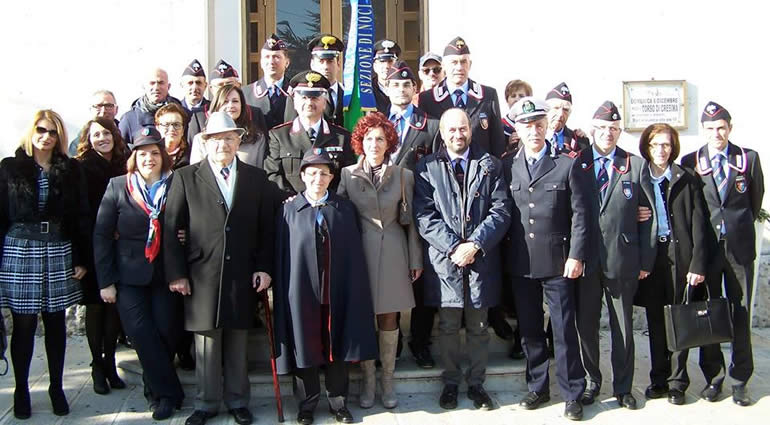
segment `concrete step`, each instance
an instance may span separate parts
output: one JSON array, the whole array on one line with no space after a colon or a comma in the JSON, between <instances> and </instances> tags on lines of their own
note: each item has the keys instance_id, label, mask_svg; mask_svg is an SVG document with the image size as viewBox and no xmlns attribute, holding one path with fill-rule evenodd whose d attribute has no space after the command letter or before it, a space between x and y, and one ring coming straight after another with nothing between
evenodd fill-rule
<instances>
[{"instance_id":1,"label":"concrete step","mask_svg":"<svg viewBox=\"0 0 770 425\"><path fill-rule=\"evenodd\" d=\"M423 369L418 367L406 350L404 355L397 361L394 379L396 391L400 393L432 393L439 394L443 386L441 379L442 370L439 365L431 369ZM525 364L523 360L512 360L504 353L490 353L486 376L485 388L490 391L516 391L525 389ZM269 397L273 396L272 376L269 363L264 362L250 362L249 379L251 383L251 391L252 397ZM142 369L140 363L135 355L120 360L118 364L125 382L142 386ZM176 369L186 393L192 397L195 393L196 378L194 371L186 371ZM359 394L359 387L361 379L361 372L358 364L351 364L350 369L350 394ZM279 376L282 395L288 396L292 394L291 375ZM324 379L322 374L321 380L323 384ZM466 390L462 385L461 391ZM467 359L464 363L467 368Z\"/></svg>"}]
</instances>

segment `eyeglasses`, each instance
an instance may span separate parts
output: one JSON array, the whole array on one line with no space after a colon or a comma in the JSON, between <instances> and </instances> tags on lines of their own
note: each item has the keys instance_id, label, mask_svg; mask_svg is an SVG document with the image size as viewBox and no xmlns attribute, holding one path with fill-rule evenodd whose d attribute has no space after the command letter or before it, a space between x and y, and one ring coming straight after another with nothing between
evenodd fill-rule
<instances>
[{"instance_id":1,"label":"eyeglasses","mask_svg":"<svg viewBox=\"0 0 770 425\"><path fill-rule=\"evenodd\" d=\"M47 133L52 137L58 137L58 130L56 129L48 129L44 127L38 125L35 129L36 133L40 135Z\"/></svg>"},{"instance_id":2,"label":"eyeglasses","mask_svg":"<svg viewBox=\"0 0 770 425\"><path fill-rule=\"evenodd\" d=\"M178 130L182 129L183 125L182 123L178 122L174 122L170 123L160 123L156 125L165 131L169 129L169 128L173 128L174 130Z\"/></svg>"},{"instance_id":3,"label":"eyeglasses","mask_svg":"<svg viewBox=\"0 0 770 425\"><path fill-rule=\"evenodd\" d=\"M608 132L612 134L618 134L622 131L619 127L609 126L594 126L595 131L599 132L604 133Z\"/></svg>"},{"instance_id":4,"label":"eyeglasses","mask_svg":"<svg viewBox=\"0 0 770 425\"><path fill-rule=\"evenodd\" d=\"M95 104L91 106L93 109L97 110L102 109L107 110L111 110L115 108L115 104L109 103L101 103L99 104Z\"/></svg>"},{"instance_id":5,"label":"eyeglasses","mask_svg":"<svg viewBox=\"0 0 770 425\"><path fill-rule=\"evenodd\" d=\"M442 67L438 66L434 66L436 67L425 68L421 68L421 72L426 75L430 74L432 72L437 75L439 75L442 71Z\"/></svg>"},{"instance_id":6,"label":"eyeglasses","mask_svg":"<svg viewBox=\"0 0 770 425\"><path fill-rule=\"evenodd\" d=\"M669 143L650 143L649 146L649 150L651 151L659 149L664 151L668 151L672 149L672 145Z\"/></svg>"},{"instance_id":7,"label":"eyeglasses","mask_svg":"<svg viewBox=\"0 0 770 425\"><path fill-rule=\"evenodd\" d=\"M333 174L323 171L303 171L303 173L307 176L312 179L317 177L324 178L328 178L333 177Z\"/></svg>"}]
</instances>

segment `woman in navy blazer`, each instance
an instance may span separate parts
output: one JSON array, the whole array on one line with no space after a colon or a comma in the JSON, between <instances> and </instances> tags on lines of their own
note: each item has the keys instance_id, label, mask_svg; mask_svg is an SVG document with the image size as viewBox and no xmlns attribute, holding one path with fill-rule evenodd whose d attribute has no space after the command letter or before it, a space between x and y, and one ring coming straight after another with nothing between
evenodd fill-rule
<instances>
[{"instance_id":1,"label":"woman in navy blazer","mask_svg":"<svg viewBox=\"0 0 770 425\"><path fill-rule=\"evenodd\" d=\"M168 289L165 279L160 237L164 220L166 189L170 185L172 164L159 133L153 128L145 127L135 136L127 166L128 174L111 179L99 208L94 231L94 256L101 298L108 303L116 303L126 333L134 344L144 372L145 392L155 420L169 418L181 404L184 394L173 364L174 351L181 328L177 311L181 300Z\"/></svg>"}]
</instances>

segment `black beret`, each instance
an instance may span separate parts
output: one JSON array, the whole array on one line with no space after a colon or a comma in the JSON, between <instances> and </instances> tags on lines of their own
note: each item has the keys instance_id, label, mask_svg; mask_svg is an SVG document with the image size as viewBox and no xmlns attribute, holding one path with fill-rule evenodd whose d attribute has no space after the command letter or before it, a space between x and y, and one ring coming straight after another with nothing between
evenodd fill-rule
<instances>
[{"instance_id":1,"label":"black beret","mask_svg":"<svg viewBox=\"0 0 770 425\"><path fill-rule=\"evenodd\" d=\"M310 41L307 46L308 50L310 50L312 54L326 58L336 57L340 55L342 51L344 51L345 47L344 43L338 38L330 34L321 34Z\"/></svg>"},{"instance_id":2,"label":"black beret","mask_svg":"<svg viewBox=\"0 0 770 425\"><path fill-rule=\"evenodd\" d=\"M397 61L393 66L388 69L386 80L411 80L415 82L418 80L408 65L405 61Z\"/></svg>"},{"instance_id":3,"label":"black beret","mask_svg":"<svg viewBox=\"0 0 770 425\"><path fill-rule=\"evenodd\" d=\"M226 78L233 77L237 78L239 77L238 73L231 65L224 61L225 60L220 59L215 66L213 72L212 71L213 78Z\"/></svg>"},{"instance_id":4,"label":"black beret","mask_svg":"<svg viewBox=\"0 0 770 425\"><path fill-rule=\"evenodd\" d=\"M156 128L152 126L145 126L135 132L133 136L133 143L129 147L132 151L141 146L153 145L155 144L160 145L165 150L165 145L163 142L163 138Z\"/></svg>"},{"instance_id":5,"label":"black beret","mask_svg":"<svg viewBox=\"0 0 770 425\"><path fill-rule=\"evenodd\" d=\"M313 165L327 165L333 172L334 168L334 164L326 151L322 148L314 148L305 152L302 159L300 166L300 171L303 171L306 166Z\"/></svg>"},{"instance_id":6,"label":"black beret","mask_svg":"<svg viewBox=\"0 0 770 425\"><path fill-rule=\"evenodd\" d=\"M376 42L374 46L375 54L375 60L382 60L397 59L401 54L401 49L399 45L394 41L389 39L384 39Z\"/></svg>"},{"instance_id":7,"label":"black beret","mask_svg":"<svg viewBox=\"0 0 770 425\"><path fill-rule=\"evenodd\" d=\"M731 120L731 117L728 111L723 107L715 102L710 101L705 107L701 116L701 122L712 121L725 120L729 124Z\"/></svg>"},{"instance_id":8,"label":"black beret","mask_svg":"<svg viewBox=\"0 0 770 425\"><path fill-rule=\"evenodd\" d=\"M286 43L275 34L273 33L265 42L263 46L262 45L262 50L279 51L284 50L288 50Z\"/></svg>"},{"instance_id":9,"label":"black beret","mask_svg":"<svg viewBox=\"0 0 770 425\"><path fill-rule=\"evenodd\" d=\"M182 76L188 75L198 77L206 77L205 73L202 66L198 60L194 59L185 69Z\"/></svg>"},{"instance_id":10,"label":"black beret","mask_svg":"<svg viewBox=\"0 0 770 425\"><path fill-rule=\"evenodd\" d=\"M593 119L597 119L607 121L620 121L620 116L618 110L616 106L613 102L609 101L605 101L596 111L593 116Z\"/></svg>"},{"instance_id":11,"label":"black beret","mask_svg":"<svg viewBox=\"0 0 770 425\"><path fill-rule=\"evenodd\" d=\"M546 96L546 100L554 98L568 101L568 102L572 103L572 96L570 91L568 87L565 82L561 82L549 92Z\"/></svg>"},{"instance_id":12,"label":"black beret","mask_svg":"<svg viewBox=\"0 0 770 425\"><path fill-rule=\"evenodd\" d=\"M453 55L459 55L470 54L469 49L463 38L458 36L451 40L445 48L442 56Z\"/></svg>"}]
</instances>

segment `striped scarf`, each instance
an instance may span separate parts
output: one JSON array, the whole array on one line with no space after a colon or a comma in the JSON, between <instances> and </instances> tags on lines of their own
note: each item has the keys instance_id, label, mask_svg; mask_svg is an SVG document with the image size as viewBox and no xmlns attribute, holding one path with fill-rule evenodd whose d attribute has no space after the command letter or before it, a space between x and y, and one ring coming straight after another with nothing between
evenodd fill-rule
<instances>
[{"instance_id":1,"label":"striped scarf","mask_svg":"<svg viewBox=\"0 0 770 425\"><path fill-rule=\"evenodd\" d=\"M157 188L152 196L138 170L127 177L127 189L131 197L136 203L150 218L148 236L145 247L145 256L151 264L159 253L161 237L161 228L159 217L165 207L167 183L171 173L170 171L161 177Z\"/></svg>"}]
</instances>

